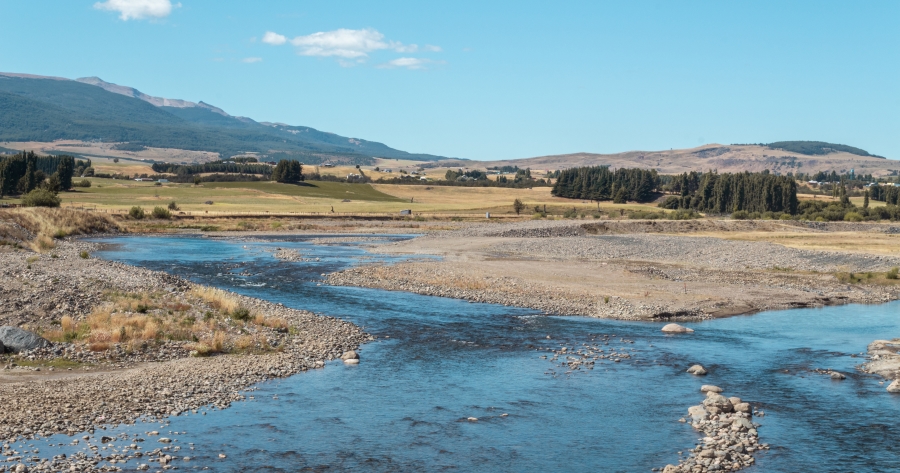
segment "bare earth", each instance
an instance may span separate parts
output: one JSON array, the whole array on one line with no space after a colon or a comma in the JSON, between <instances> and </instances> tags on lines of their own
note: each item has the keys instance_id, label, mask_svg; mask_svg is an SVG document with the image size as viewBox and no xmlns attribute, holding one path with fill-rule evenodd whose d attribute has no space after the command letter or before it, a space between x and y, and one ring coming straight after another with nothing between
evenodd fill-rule
<instances>
[{"instance_id":1,"label":"bare earth","mask_svg":"<svg viewBox=\"0 0 900 473\"><path fill-rule=\"evenodd\" d=\"M328 275L331 284L363 286L534 308L548 313L636 320L679 317L717 317L769 310L848 303L881 303L900 298L900 287L885 281L866 283L844 283L835 274L841 273L881 274L900 264L900 257L875 253L797 249L762 241L730 240L698 235L716 225L719 231L746 231L750 223L729 221L696 223L692 233L684 222L654 222L654 226L626 221L606 222L538 221L498 225L477 225L458 231L431 234L409 241L377 246L373 251L403 254L432 254L442 256L442 261L410 262L387 266L364 266ZM891 226L846 227L842 225L807 228L758 223L772 232L814 232L826 238L831 231L862 230L876 234L895 231ZM681 235L661 234L673 230Z\"/></svg>"}]
</instances>

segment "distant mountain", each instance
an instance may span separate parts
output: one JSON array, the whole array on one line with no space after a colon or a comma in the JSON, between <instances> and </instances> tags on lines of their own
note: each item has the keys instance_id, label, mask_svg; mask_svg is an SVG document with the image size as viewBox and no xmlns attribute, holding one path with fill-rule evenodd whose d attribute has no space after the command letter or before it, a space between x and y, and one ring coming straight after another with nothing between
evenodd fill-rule
<instances>
[{"instance_id":1,"label":"distant mountain","mask_svg":"<svg viewBox=\"0 0 900 473\"><path fill-rule=\"evenodd\" d=\"M260 123L248 118L231 116L222 109L205 103L151 96L133 88L110 83L96 77L81 78L77 80L12 73L0 73L0 141L33 141L46 142L65 139L128 143L132 146L217 152L224 158L244 153L256 153L265 159L297 159L310 165L326 161L356 164L370 164L374 158L433 160L446 159L439 156L409 153L391 148L381 143L341 136L307 127L270 123Z\"/></svg>"},{"instance_id":2,"label":"distant mountain","mask_svg":"<svg viewBox=\"0 0 900 473\"><path fill-rule=\"evenodd\" d=\"M654 169L664 174L677 174L693 171L741 172L745 171L756 172L767 170L781 174L794 173L815 173L820 171L844 173L854 170L856 174L872 174L876 176L895 176L900 174L900 162L873 155L861 149L850 146L814 141L787 141L767 144L746 144L732 145L710 144L695 148L658 151L633 151L611 154L579 153L477 163L484 167L515 166L540 170L553 170L584 166L609 166L613 168L637 168ZM443 166L458 166L459 164L448 161L435 164Z\"/></svg>"}]
</instances>

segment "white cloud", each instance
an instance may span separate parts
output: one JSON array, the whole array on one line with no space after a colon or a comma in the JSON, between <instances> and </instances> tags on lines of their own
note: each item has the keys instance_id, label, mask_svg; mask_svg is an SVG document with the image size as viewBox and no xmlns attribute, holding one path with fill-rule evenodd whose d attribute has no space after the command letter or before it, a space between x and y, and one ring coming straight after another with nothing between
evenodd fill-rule
<instances>
[{"instance_id":1,"label":"white cloud","mask_svg":"<svg viewBox=\"0 0 900 473\"><path fill-rule=\"evenodd\" d=\"M244 63L253 63L262 62L263 60L262 58L258 57L249 57L242 59L243 64Z\"/></svg>"},{"instance_id":2,"label":"white cloud","mask_svg":"<svg viewBox=\"0 0 900 473\"><path fill-rule=\"evenodd\" d=\"M412 53L419 50L418 45L386 40L384 35L376 30L370 28L357 30L349 29L341 29L325 32L320 32L288 39L284 36L270 31L265 33L262 42L274 45L280 45L289 42L298 48L298 54L306 56L333 57L343 59L342 64L353 64L346 61L348 59L358 60L367 58L370 53L381 50L391 50L402 53ZM440 51L440 47L428 46L427 51Z\"/></svg>"},{"instance_id":3,"label":"white cloud","mask_svg":"<svg viewBox=\"0 0 900 473\"><path fill-rule=\"evenodd\" d=\"M387 68L396 68L419 69L423 69L428 64L434 62L430 60L421 58L401 57L390 61L378 67Z\"/></svg>"},{"instance_id":4,"label":"white cloud","mask_svg":"<svg viewBox=\"0 0 900 473\"><path fill-rule=\"evenodd\" d=\"M443 49L439 46L431 45L427 45L423 48L427 51L432 52L441 52L442 50Z\"/></svg>"},{"instance_id":5,"label":"white cloud","mask_svg":"<svg viewBox=\"0 0 900 473\"><path fill-rule=\"evenodd\" d=\"M267 31L262 38L262 42L273 45L281 45L287 42L287 38L283 35L282 35L269 31Z\"/></svg>"},{"instance_id":6,"label":"white cloud","mask_svg":"<svg viewBox=\"0 0 900 473\"><path fill-rule=\"evenodd\" d=\"M171 14L172 9L182 6L180 3L173 5L170 0L107 0L103 2L98 2L94 4L94 8L104 10L120 12L119 18L124 21L131 19L160 18L164 18Z\"/></svg>"},{"instance_id":7,"label":"white cloud","mask_svg":"<svg viewBox=\"0 0 900 473\"><path fill-rule=\"evenodd\" d=\"M351 58L367 57L368 53L378 50L390 49L394 47L403 47L398 43L394 45L384 41L384 35L377 31L372 29L353 30L349 29L340 29L329 32L319 32L309 35L296 37L289 42L298 47L300 55Z\"/></svg>"}]
</instances>

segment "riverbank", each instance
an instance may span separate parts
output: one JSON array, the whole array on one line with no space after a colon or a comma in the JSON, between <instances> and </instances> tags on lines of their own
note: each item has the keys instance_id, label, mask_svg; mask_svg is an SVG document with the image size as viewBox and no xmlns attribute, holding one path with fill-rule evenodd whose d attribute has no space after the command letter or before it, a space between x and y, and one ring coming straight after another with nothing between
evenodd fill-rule
<instances>
[{"instance_id":1,"label":"riverbank","mask_svg":"<svg viewBox=\"0 0 900 473\"><path fill-rule=\"evenodd\" d=\"M259 382L317 368L373 338L351 323L223 291L209 293L210 289L167 274L90 257L95 245L81 241L57 241L54 249L44 254L8 247L0 251L0 296L5 303L0 308L0 324L24 327L45 335L61 331L72 334L73 340L16 355L6 355L0 375L0 395L4 400L4 409L0 410L0 438L8 441L92 431L100 427L194 413L204 406L223 408L244 397L240 392ZM162 338L167 330L196 330L194 338L181 341L132 336L133 325L124 325L109 336L128 333L127 338L95 340L93 335L108 336L94 325L99 312L108 319L119 313L133 321L147 319ZM210 340L219 339L223 345L204 356L205 329ZM70 464L56 462L43 471L56 471ZM97 466L100 456L80 460ZM89 338L80 331L89 326L93 329ZM65 332L66 319L71 320L72 332ZM249 320L240 320L236 315L245 311ZM225 303L235 304L228 313Z\"/></svg>"},{"instance_id":2,"label":"riverbank","mask_svg":"<svg viewBox=\"0 0 900 473\"><path fill-rule=\"evenodd\" d=\"M327 275L329 284L396 290L537 309L550 314L578 315L629 320L646 320L668 318L712 318L771 310L853 303L882 303L900 298L900 286L884 275L894 267L900 267L900 258L876 253L798 249L762 241L733 240L708 236L708 232L781 231L797 232L798 224L781 225L776 222L709 221L699 222L627 222L532 221L509 224L471 225L456 231L434 232L412 240L374 246L373 251L392 254L436 254L443 260L357 267ZM813 223L802 231L822 233L855 231L894 234L895 228L888 225L858 226L820 225Z\"/></svg>"}]
</instances>

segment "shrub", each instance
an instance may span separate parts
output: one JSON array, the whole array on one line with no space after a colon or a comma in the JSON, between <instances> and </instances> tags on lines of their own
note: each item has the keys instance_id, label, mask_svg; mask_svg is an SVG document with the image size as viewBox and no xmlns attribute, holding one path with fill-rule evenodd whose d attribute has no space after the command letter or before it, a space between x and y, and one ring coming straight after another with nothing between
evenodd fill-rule
<instances>
[{"instance_id":1,"label":"shrub","mask_svg":"<svg viewBox=\"0 0 900 473\"><path fill-rule=\"evenodd\" d=\"M89 257L89 255L87 251L83 250L79 253L79 256L83 259L88 259Z\"/></svg>"},{"instance_id":2,"label":"shrub","mask_svg":"<svg viewBox=\"0 0 900 473\"><path fill-rule=\"evenodd\" d=\"M745 220L749 218L749 214L748 212L743 210L740 210L733 213L732 212L731 218L737 220Z\"/></svg>"},{"instance_id":3,"label":"shrub","mask_svg":"<svg viewBox=\"0 0 900 473\"><path fill-rule=\"evenodd\" d=\"M22 205L26 207L59 207L61 203L61 199L54 193L48 190L38 188L29 192L22 197Z\"/></svg>"},{"instance_id":4,"label":"shrub","mask_svg":"<svg viewBox=\"0 0 900 473\"><path fill-rule=\"evenodd\" d=\"M849 212L844 215L844 221L851 222L859 222L863 221L863 218L859 213L855 212Z\"/></svg>"},{"instance_id":5,"label":"shrub","mask_svg":"<svg viewBox=\"0 0 900 473\"><path fill-rule=\"evenodd\" d=\"M886 278L892 280L897 280L900 276L900 268L896 267L895 267L890 270L890 271L886 273Z\"/></svg>"},{"instance_id":6,"label":"shrub","mask_svg":"<svg viewBox=\"0 0 900 473\"><path fill-rule=\"evenodd\" d=\"M158 219L171 219L171 214L168 209L160 206L155 206L152 212L152 217Z\"/></svg>"},{"instance_id":7,"label":"shrub","mask_svg":"<svg viewBox=\"0 0 900 473\"><path fill-rule=\"evenodd\" d=\"M246 321L250 319L250 310L242 306L239 306L232 311L231 316L234 320Z\"/></svg>"},{"instance_id":8,"label":"shrub","mask_svg":"<svg viewBox=\"0 0 900 473\"><path fill-rule=\"evenodd\" d=\"M133 219L138 220L142 219L145 217L145 213L143 209L141 207L137 206L133 206L129 211L129 217Z\"/></svg>"},{"instance_id":9,"label":"shrub","mask_svg":"<svg viewBox=\"0 0 900 473\"><path fill-rule=\"evenodd\" d=\"M82 179L82 180L75 183L72 185L75 187L90 188L92 184L91 185L91 181L86 179Z\"/></svg>"},{"instance_id":10,"label":"shrub","mask_svg":"<svg viewBox=\"0 0 900 473\"><path fill-rule=\"evenodd\" d=\"M180 209L175 201L173 201L168 204L167 208L172 211L176 211L180 210Z\"/></svg>"}]
</instances>

